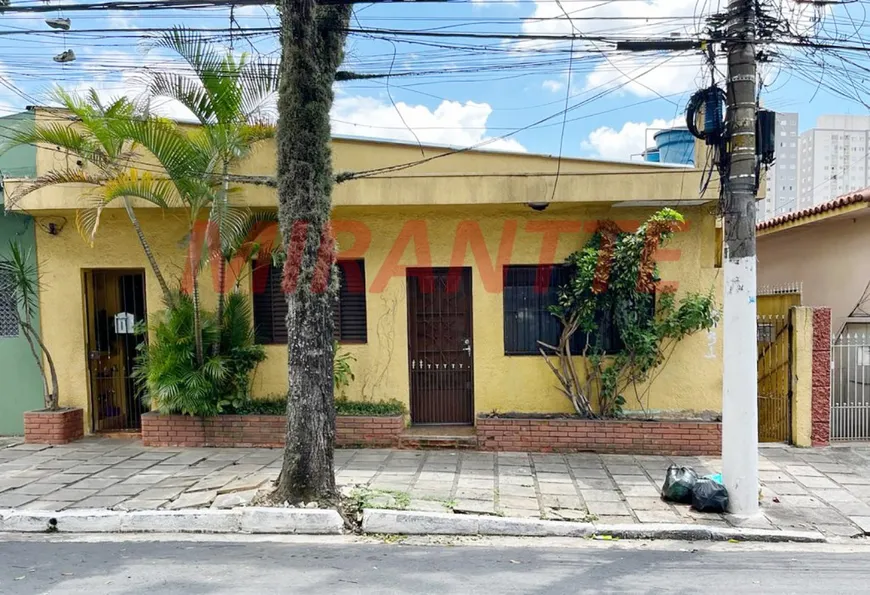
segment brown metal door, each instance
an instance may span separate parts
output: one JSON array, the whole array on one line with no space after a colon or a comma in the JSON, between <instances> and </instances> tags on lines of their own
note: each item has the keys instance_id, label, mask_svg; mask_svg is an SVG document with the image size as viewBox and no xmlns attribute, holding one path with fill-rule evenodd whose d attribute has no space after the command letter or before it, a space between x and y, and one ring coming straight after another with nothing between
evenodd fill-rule
<instances>
[{"instance_id":1,"label":"brown metal door","mask_svg":"<svg viewBox=\"0 0 870 595\"><path fill-rule=\"evenodd\" d=\"M145 302L144 273L140 271L96 270L85 272L85 300L87 328L87 341L92 427L95 432L135 430L141 428L141 414L145 409L138 393L137 386L131 375L135 364L138 345L145 340L145 336L134 333L134 325L144 323L146 315Z\"/></svg>"},{"instance_id":2,"label":"brown metal door","mask_svg":"<svg viewBox=\"0 0 870 595\"><path fill-rule=\"evenodd\" d=\"M792 393L792 327L789 313L772 316L757 316L757 386L758 438L760 442L790 442Z\"/></svg>"},{"instance_id":3,"label":"brown metal door","mask_svg":"<svg viewBox=\"0 0 870 595\"><path fill-rule=\"evenodd\" d=\"M412 422L418 424L458 424L469 425L473 423L473 363L471 273L469 268L407 269L408 297L410 398Z\"/></svg>"}]
</instances>

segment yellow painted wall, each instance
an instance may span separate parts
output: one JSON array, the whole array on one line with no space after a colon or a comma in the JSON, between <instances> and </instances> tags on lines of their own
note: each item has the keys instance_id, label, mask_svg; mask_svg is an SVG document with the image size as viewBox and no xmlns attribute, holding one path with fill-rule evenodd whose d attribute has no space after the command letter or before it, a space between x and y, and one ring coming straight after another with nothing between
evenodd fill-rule
<instances>
[{"instance_id":1,"label":"yellow painted wall","mask_svg":"<svg viewBox=\"0 0 870 595\"><path fill-rule=\"evenodd\" d=\"M547 156L475 151L452 154L445 148L412 146L395 143L333 139L335 171L358 171L419 161L430 156L434 159L383 177L352 181L336 186L334 219L360 221L371 231L371 244L365 254L367 283L371 285L406 221L425 220L433 266L449 266L457 227L461 221L477 221L481 226L491 259L496 255L505 221L516 222L518 230L510 264L540 264L542 234L525 229L529 223L561 220L582 221L609 218L641 222L657 208L615 208L620 203L696 201L701 172L697 169L564 158L554 197L556 159ZM148 312L162 310L159 288L123 209L112 208L105 211L94 248L87 245L75 231L75 208L82 204L80 186L47 187L25 197L17 206L56 223L64 218L67 224L58 236L37 233L37 253L45 290L40 294L43 334L57 364L62 404L87 406L88 394L82 287L83 270L103 268L140 268L145 271ZM570 402L555 389L555 379L539 356L504 356L502 293L487 288L468 250L464 264L472 266L475 411L570 412ZM390 278L382 291L367 295L368 344L345 346L356 357L355 380L346 393L353 399L393 399L409 403L406 292L404 276ZM721 411L721 329L691 337L680 344L653 382L647 406L654 415ZM671 257L659 265L664 281L678 281L680 292L713 290L721 304L721 281L716 263L718 251L714 219L708 206L677 206L690 223L688 231L679 232L667 247ZM181 211L162 212L144 205L136 210L165 277L176 280L183 274L186 219ZM258 397L287 390L286 347L267 346L268 360L258 368L253 389ZM235 173L270 175L275 172L274 143L260 143ZM75 161L47 146L37 150L37 173L76 167ZM274 189L247 185L237 199L250 206L275 208ZM585 242L590 228L580 233L562 236L552 262L558 262ZM203 302L208 306L215 304L209 271L203 272ZM12 196L27 180L5 180L6 191ZM553 201L547 211L535 212L525 204ZM401 264L416 265L413 246L406 251ZM353 239L339 235L340 248L349 248ZM59 116L38 109L37 120ZM144 169L156 169L154 162L143 155ZM627 409L640 408L629 393ZM711 185L708 197L719 192Z\"/></svg>"},{"instance_id":2,"label":"yellow painted wall","mask_svg":"<svg viewBox=\"0 0 870 595\"><path fill-rule=\"evenodd\" d=\"M625 201L697 201L702 172L698 169L638 161L629 163L588 159L564 158L560 161L550 156L484 151L466 151L459 153L440 147L418 146L409 144L335 138L332 144L336 172L359 172L426 161L409 168L343 183L335 188L333 203L337 206L388 205L493 204L537 202L610 203ZM68 185L63 187L47 187L26 196L14 208L36 211L72 209L80 204L77 198L83 187ZM251 155L234 170L238 174L268 176L275 173L275 142L269 139L255 145ZM41 147L37 152L37 174L76 168L76 159L50 147ZM274 190L268 187L248 185L240 200L252 207L275 207ZM132 159L132 166L144 171L159 170L153 157L144 154ZM37 122L58 122L58 111L39 108L36 114ZM6 191L14 196L22 182L18 180L6 180ZM717 181L713 180L705 195L709 201L718 197ZM556 169L561 173L556 185Z\"/></svg>"},{"instance_id":3,"label":"yellow painted wall","mask_svg":"<svg viewBox=\"0 0 870 595\"><path fill-rule=\"evenodd\" d=\"M56 237L40 232L37 239L39 265L45 288L41 295L42 330L58 368L62 404L87 407L88 393L81 271L96 268L144 268L148 310L151 314L162 309L160 292L124 212L112 211L105 214L95 247L89 247L70 224ZM656 209L629 209L558 204L541 213L519 205L467 207L396 207L336 208L334 220L359 221L371 229L371 244L365 255L367 284L370 288L405 222L419 219L426 222L433 266L449 266L457 226L462 220L480 223L491 260L496 256L506 220L516 222L518 230L510 264L538 264L543 235L525 229L530 222L610 219L642 221ZM503 348L503 309L501 292L488 290L469 249L464 264L473 267L472 284L475 412L571 412L570 402L555 388L555 379L539 356L505 356ZM395 399L409 403L407 336L406 283L402 275L388 280L383 292L367 294L368 344L344 347L357 358L354 368L356 379L346 392L349 399ZM652 385L648 406L653 413L721 412L721 328L691 337L679 345ZM679 292L714 290L721 304L719 269L715 268L715 221L704 207L682 208L690 229L678 233L666 247L671 257L660 265L662 280L679 282ZM139 213L144 231L167 277L178 279L183 273L186 224L181 212L162 213L148 209ZM267 346L268 359L257 370L254 385L255 396L285 392L287 384L286 346ZM558 262L585 242L589 232L562 235L554 261ZM204 271L201 283L205 305L215 304L209 271ZM405 252L401 264L411 266L417 264L413 244ZM340 249L351 248L352 239L341 233L338 238ZM626 409L639 409L630 392ZM62 213L72 222L74 212Z\"/></svg>"}]
</instances>

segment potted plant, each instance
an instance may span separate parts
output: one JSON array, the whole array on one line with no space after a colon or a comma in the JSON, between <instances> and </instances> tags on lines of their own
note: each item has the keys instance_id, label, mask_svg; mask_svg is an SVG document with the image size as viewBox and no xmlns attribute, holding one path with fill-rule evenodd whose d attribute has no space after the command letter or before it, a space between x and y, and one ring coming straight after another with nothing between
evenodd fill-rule
<instances>
[{"instance_id":1,"label":"potted plant","mask_svg":"<svg viewBox=\"0 0 870 595\"><path fill-rule=\"evenodd\" d=\"M10 244L8 257L0 261L0 278L9 292L14 294L17 303L19 327L29 346L42 378L44 394L44 409L26 412L24 416L25 441L29 443L62 444L79 439L83 436L83 410L79 408L59 408L59 394L57 374L53 360L41 338L39 330L34 324L35 316L38 303L39 281L35 259L30 250L25 250L19 242L12 240Z\"/></svg>"}]
</instances>

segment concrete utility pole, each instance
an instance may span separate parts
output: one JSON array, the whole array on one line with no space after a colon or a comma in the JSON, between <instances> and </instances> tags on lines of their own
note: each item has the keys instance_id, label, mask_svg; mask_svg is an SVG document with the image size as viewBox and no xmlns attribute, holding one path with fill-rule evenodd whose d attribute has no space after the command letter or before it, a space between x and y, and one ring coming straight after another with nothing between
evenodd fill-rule
<instances>
[{"instance_id":1,"label":"concrete utility pole","mask_svg":"<svg viewBox=\"0 0 870 595\"><path fill-rule=\"evenodd\" d=\"M723 424L723 478L729 494L730 512L741 515L751 515L758 512L758 436L756 338L756 157L755 137L756 105L755 11L753 0L730 0L728 5L727 44L728 63L726 128L727 142L723 213L724 237L724 333Z\"/></svg>"}]
</instances>

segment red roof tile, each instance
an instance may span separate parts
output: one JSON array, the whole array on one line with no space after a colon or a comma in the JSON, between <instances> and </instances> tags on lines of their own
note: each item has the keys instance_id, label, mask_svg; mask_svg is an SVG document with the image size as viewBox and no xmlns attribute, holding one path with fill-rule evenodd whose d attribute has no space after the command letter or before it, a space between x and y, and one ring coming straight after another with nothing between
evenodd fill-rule
<instances>
[{"instance_id":1,"label":"red roof tile","mask_svg":"<svg viewBox=\"0 0 870 595\"><path fill-rule=\"evenodd\" d=\"M830 201L773 218L763 222L757 225L757 231L769 229L791 222L807 218L814 215L836 210L854 204L864 202L870 202L870 188L866 188L853 193L841 196Z\"/></svg>"}]
</instances>

